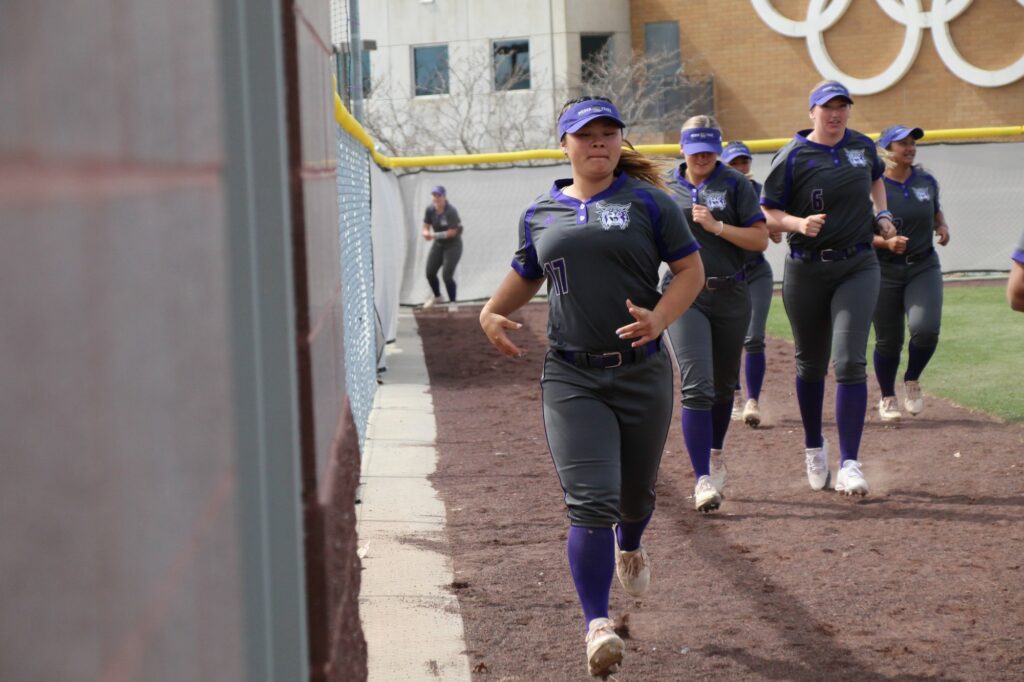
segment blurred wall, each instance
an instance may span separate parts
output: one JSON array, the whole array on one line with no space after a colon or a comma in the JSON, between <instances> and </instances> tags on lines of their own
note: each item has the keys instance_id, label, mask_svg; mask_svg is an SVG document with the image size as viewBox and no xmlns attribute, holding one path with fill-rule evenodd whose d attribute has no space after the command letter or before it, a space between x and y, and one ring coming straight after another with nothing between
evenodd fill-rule
<instances>
[{"instance_id":1,"label":"blurred wall","mask_svg":"<svg viewBox=\"0 0 1024 682\"><path fill-rule=\"evenodd\" d=\"M245 659L229 323L217 13L214 0L175 2L52 2L5 2L0 33L0 226L0 453L4 473L0 481L0 604L0 680L243 680Z\"/></svg>"},{"instance_id":2,"label":"blurred wall","mask_svg":"<svg viewBox=\"0 0 1024 682\"><path fill-rule=\"evenodd\" d=\"M329 64L314 36L327 29L326 1L157 0L80 2L15 0L4 4L0 30L0 459L0 680L364 680L365 650L356 612L358 575L352 508L359 451L344 395L343 338L337 310L339 262Z\"/></svg>"}]
</instances>

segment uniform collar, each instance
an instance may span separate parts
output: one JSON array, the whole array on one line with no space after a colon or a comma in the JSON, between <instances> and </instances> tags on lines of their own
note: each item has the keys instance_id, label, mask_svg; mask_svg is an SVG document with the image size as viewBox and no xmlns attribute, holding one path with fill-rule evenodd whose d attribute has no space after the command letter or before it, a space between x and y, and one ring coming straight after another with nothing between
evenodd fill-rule
<instances>
[{"instance_id":1,"label":"uniform collar","mask_svg":"<svg viewBox=\"0 0 1024 682\"><path fill-rule=\"evenodd\" d=\"M678 182L687 189L700 189L704 187L719 176L724 170L725 166L719 159L709 176L702 181L699 185L695 186L686 179L685 175L686 163L680 164L675 171L675 176Z\"/></svg>"},{"instance_id":2,"label":"uniform collar","mask_svg":"<svg viewBox=\"0 0 1024 682\"><path fill-rule=\"evenodd\" d=\"M810 140L806 137L814 130L810 129L801 130L794 135L794 139L803 144L819 149L833 151L838 149L848 144L851 138L851 132L848 127L844 132L843 136L835 145L831 146L822 144Z\"/></svg>"}]
</instances>

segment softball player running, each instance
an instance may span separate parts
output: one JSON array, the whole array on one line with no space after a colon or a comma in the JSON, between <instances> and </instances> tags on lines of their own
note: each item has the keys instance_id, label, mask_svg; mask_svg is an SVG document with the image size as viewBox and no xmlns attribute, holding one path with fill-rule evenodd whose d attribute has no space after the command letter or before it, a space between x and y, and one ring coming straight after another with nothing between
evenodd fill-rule
<instances>
[{"instance_id":1,"label":"softball player running","mask_svg":"<svg viewBox=\"0 0 1024 682\"><path fill-rule=\"evenodd\" d=\"M1018 241L1017 247L1012 257L1012 263L1010 275L1007 284L1007 299L1010 306L1013 310L1020 312L1024 312L1024 231L1022 231Z\"/></svg>"},{"instance_id":2,"label":"softball player running","mask_svg":"<svg viewBox=\"0 0 1024 682\"><path fill-rule=\"evenodd\" d=\"M720 162L722 133L713 117L694 116L683 124L680 143L685 162L669 174L668 186L677 203L694 226L707 279L703 290L689 309L669 327L668 332L680 371L682 402L682 432L696 478L694 494L695 509L705 513L719 508L727 476L723 447L731 416L734 388L737 382L744 337L751 317L744 265L747 251L763 251L767 245L767 230L754 188L745 176ZM662 284L672 282L672 274L667 272Z\"/></svg>"},{"instance_id":3,"label":"softball player running","mask_svg":"<svg viewBox=\"0 0 1024 682\"><path fill-rule=\"evenodd\" d=\"M751 304L751 315L744 343L745 356L743 365L747 399L744 400L737 384L736 400L732 418L742 420L751 427L758 427L762 421L758 402L766 370L765 353L765 329L773 292L773 272L762 251L747 251L744 266L747 288ZM736 141L727 144L722 153L722 161L741 173L749 179L758 198L763 187L751 177L752 153L744 143ZM770 238L776 243L781 242L781 233L770 233Z\"/></svg>"},{"instance_id":4,"label":"softball player running","mask_svg":"<svg viewBox=\"0 0 1024 682\"><path fill-rule=\"evenodd\" d=\"M688 307L705 281L698 246L679 208L662 189L659 166L633 151L622 149L624 124L614 104L600 97L568 101L559 117L560 144L571 165L572 178L560 180L526 209L519 223L519 246L510 271L480 313L481 328L500 352L513 358L523 353L506 334L522 326L506 317L530 301L546 278L548 286L550 351L546 354L541 382L545 432L570 519L567 547L569 566L587 624L586 649L588 671L604 677L619 667L625 647L607 614L613 569L626 592L637 597L646 591L650 578L650 560L640 539L655 507L655 484L672 414L672 364L660 338L666 327ZM663 260L677 277L661 296L658 292L658 270Z\"/></svg>"},{"instance_id":5,"label":"softball player running","mask_svg":"<svg viewBox=\"0 0 1024 682\"><path fill-rule=\"evenodd\" d=\"M904 318L910 330L907 367L903 377L905 392L904 408L913 416L924 410L919 378L935 350L939 338L943 293L942 275L938 256L932 244L934 234L942 247L949 243L950 235L939 202L939 188L936 179L915 163L916 141L924 135L923 129L896 125L883 131L878 142L879 154L885 162L884 183L888 208L893 213L897 234L886 239L876 234L874 241L880 263L881 286L874 318L876 341L873 360L875 373L882 395L878 408L881 421L898 422L902 417L895 394L895 381L904 339Z\"/></svg>"},{"instance_id":6,"label":"softball player running","mask_svg":"<svg viewBox=\"0 0 1024 682\"><path fill-rule=\"evenodd\" d=\"M812 490L826 489L830 480L828 443L821 432L826 370L832 355L837 384L836 415L841 459L834 489L849 494L867 495L869 488L857 459L867 406L866 359L867 339L878 296L880 278L878 261L872 242L875 225L887 239L896 231L887 208L882 178L884 166L871 139L846 127L853 101L846 87L835 81L822 81L809 95L809 115L814 128L800 131L775 156L760 199L772 231L786 232L791 254L786 259L783 283L783 300L794 336L797 369L796 392L804 430L806 474Z\"/></svg>"},{"instance_id":7,"label":"softball player running","mask_svg":"<svg viewBox=\"0 0 1024 682\"><path fill-rule=\"evenodd\" d=\"M423 306L426 310L440 302L441 297L437 272L442 269L442 276L449 299L449 312L457 312L456 284L454 277L454 272L463 252L463 245L461 237L463 229L459 215L455 207L447 201L445 187L436 185L432 190L432 202L425 212L422 229L423 238L427 241L433 241L426 264L426 276L432 291Z\"/></svg>"}]
</instances>

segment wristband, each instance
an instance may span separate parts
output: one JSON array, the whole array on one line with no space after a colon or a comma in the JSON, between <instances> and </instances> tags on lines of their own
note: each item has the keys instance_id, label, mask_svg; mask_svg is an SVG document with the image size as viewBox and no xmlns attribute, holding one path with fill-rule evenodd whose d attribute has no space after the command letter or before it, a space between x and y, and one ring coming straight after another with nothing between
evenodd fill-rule
<instances>
[{"instance_id":1,"label":"wristband","mask_svg":"<svg viewBox=\"0 0 1024 682\"><path fill-rule=\"evenodd\" d=\"M716 234L716 236L720 236L724 233L725 225L724 221L719 221L720 226L721 226L719 230Z\"/></svg>"},{"instance_id":2,"label":"wristband","mask_svg":"<svg viewBox=\"0 0 1024 682\"><path fill-rule=\"evenodd\" d=\"M887 210L883 210L876 214L875 219L876 223L883 219L887 219L894 223L894 217L891 211Z\"/></svg>"}]
</instances>

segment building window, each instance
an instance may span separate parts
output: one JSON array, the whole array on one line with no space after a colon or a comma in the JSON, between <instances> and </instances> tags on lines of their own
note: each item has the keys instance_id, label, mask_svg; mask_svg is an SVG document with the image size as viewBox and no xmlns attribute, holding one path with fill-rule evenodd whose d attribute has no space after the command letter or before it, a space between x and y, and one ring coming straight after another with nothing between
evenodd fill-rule
<instances>
[{"instance_id":1,"label":"building window","mask_svg":"<svg viewBox=\"0 0 1024 682\"><path fill-rule=\"evenodd\" d=\"M447 94L449 89L448 45L438 45L433 46L413 47L413 53L415 80L415 96L421 96Z\"/></svg>"},{"instance_id":2,"label":"building window","mask_svg":"<svg viewBox=\"0 0 1024 682\"><path fill-rule=\"evenodd\" d=\"M611 47L610 40L612 36L608 34L600 35L581 35L580 39L581 57L581 81L586 84L592 81L599 70L605 70L610 54Z\"/></svg>"},{"instance_id":3,"label":"building window","mask_svg":"<svg viewBox=\"0 0 1024 682\"><path fill-rule=\"evenodd\" d=\"M493 46L494 80L494 87L496 91L530 89L530 83L529 44L528 40L511 40L507 41L494 41Z\"/></svg>"},{"instance_id":4,"label":"building window","mask_svg":"<svg viewBox=\"0 0 1024 682\"><path fill-rule=\"evenodd\" d=\"M679 25L677 21L655 22L645 24L645 56L649 59L650 63L656 65L654 76L670 78L675 76L680 66L680 50Z\"/></svg>"}]
</instances>

